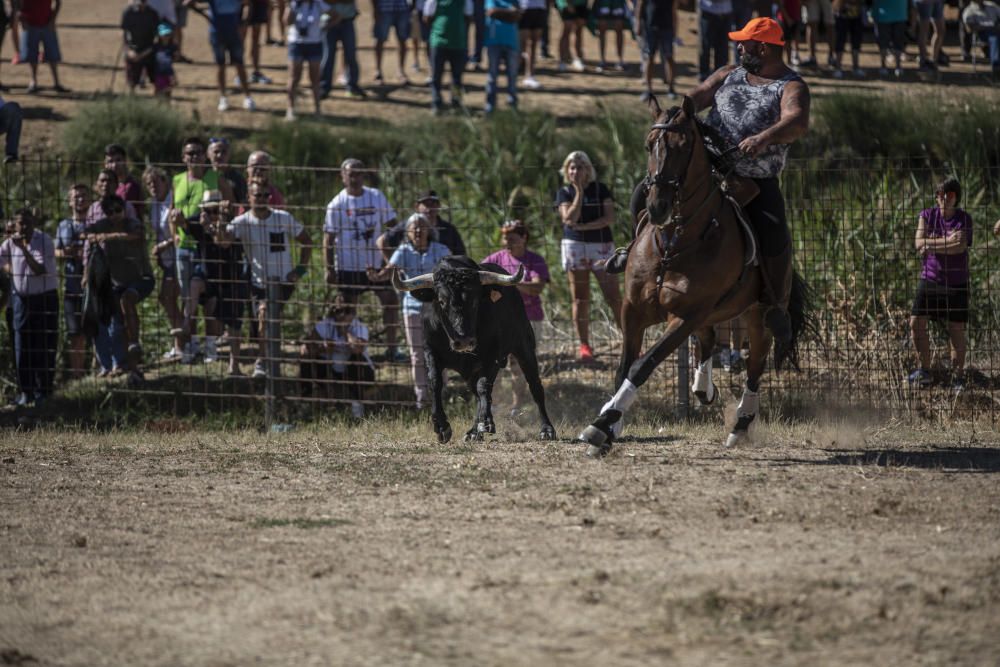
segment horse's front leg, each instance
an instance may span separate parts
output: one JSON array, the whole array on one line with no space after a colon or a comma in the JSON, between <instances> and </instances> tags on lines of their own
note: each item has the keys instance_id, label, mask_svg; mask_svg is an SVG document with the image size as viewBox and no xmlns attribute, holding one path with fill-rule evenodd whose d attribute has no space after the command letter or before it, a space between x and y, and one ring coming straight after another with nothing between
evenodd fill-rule
<instances>
[{"instance_id":1,"label":"horse's front leg","mask_svg":"<svg viewBox=\"0 0 1000 667\"><path fill-rule=\"evenodd\" d=\"M664 335L630 366L626 377L611 400L604 405L598 418L580 434L579 439L589 444L587 455L591 457L603 457L610 451L613 439L621 434L623 416L636 399L638 388L644 384L652 373L666 357L679 347L687 338L706 319L703 312L686 319L675 315L669 317Z\"/></svg>"},{"instance_id":2,"label":"horse's front leg","mask_svg":"<svg viewBox=\"0 0 1000 667\"><path fill-rule=\"evenodd\" d=\"M718 393L712 377L713 367L713 352L716 341L716 333L714 327L706 326L699 329L696 333L698 344L698 364L694 374L693 389L694 394L701 404L706 405L713 403Z\"/></svg>"},{"instance_id":3,"label":"horse's front leg","mask_svg":"<svg viewBox=\"0 0 1000 667\"><path fill-rule=\"evenodd\" d=\"M747 382L737 408L736 421L726 441L726 447L732 447L749 440L748 429L759 411L759 387L772 341L771 333L765 328L760 305L756 305L746 312L745 319L750 340L750 352L747 364Z\"/></svg>"}]
</instances>

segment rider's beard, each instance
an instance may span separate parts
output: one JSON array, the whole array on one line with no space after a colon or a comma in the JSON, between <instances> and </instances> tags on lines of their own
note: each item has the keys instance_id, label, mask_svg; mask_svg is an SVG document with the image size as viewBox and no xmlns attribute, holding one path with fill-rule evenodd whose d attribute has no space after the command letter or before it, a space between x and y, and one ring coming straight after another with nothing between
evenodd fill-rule
<instances>
[{"instance_id":1,"label":"rider's beard","mask_svg":"<svg viewBox=\"0 0 1000 667\"><path fill-rule=\"evenodd\" d=\"M740 57L740 64L749 74L759 74L762 68L762 60L759 55L743 52Z\"/></svg>"}]
</instances>

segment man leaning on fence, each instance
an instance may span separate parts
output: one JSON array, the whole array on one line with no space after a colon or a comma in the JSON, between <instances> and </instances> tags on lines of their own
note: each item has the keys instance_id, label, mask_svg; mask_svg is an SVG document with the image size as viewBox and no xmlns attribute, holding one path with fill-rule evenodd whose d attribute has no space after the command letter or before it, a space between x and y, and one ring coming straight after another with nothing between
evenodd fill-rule
<instances>
[{"instance_id":1,"label":"man leaning on fence","mask_svg":"<svg viewBox=\"0 0 1000 667\"><path fill-rule=\"evenodd\" d=\"M281 369L278 362L281 313L294 291L296 283L307 273L312 251L312 239L302 224L286 211L272 209L268 206L269 188L263 184L254 180L249 187L250 210L236 218L223 228L217 230L215 240L220 247L227 248L235 241L239 241L249 262L251 276L250 287L252 308L258 324L258 353L253 372L254 378L276 377ZM290 246L293 238L300 246L299 263L293 266Z\"/></svg>"},{"instance_id":2,"label":"man leaning on fence","mask_svg":"<svg viewBox=\"0 0 1000 667\"><path fill-rule=\"evenodd\" d=\"M331 200L326 210L323 245L327 284L337 285L349 303L356 304L364 291L372 291L383 306L383 320L386 330L386 358L392 361L402 361L396 348L398 321L398 297L387 281L373 282L368 273L369 269L378 269L384 262L376 243L384 228L394 227L397 221L395 211L381 191L364 185L364 165L359 159L347 158L341 165L341 176L345 187Z\"/></svg>"},{"instance_id":3,"label":"man leaning on fence","mask_svg":"<svg viewBox=\"0 0 1000 667\"><path fill-rule=\"evenodd\" d=\"M58 271L56 265L54 244L50 236L37 229L38 221L31 209L21 209L15 213L6 238L0 246L0 268L11 276L12 289L10 304L14 357L20 392L15 401L18 406L26 406L33 401L37 408L52 391L58 331Z\"/></svg>"}]
</instances>

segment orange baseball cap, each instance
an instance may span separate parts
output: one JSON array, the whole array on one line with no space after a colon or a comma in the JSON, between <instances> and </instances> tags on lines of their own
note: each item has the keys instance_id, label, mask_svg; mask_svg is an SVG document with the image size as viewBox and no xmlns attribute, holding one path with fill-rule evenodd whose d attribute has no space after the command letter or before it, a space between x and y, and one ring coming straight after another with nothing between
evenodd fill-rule
<instances>
[{"instance_id":1,"label":"orange baseball cap","mask_svg":"<svg viewBox=\"0 0 1000 667\"><path fill-rule=\"evenodd\" d=\"M770 18L765 17L753 18L746 24L742 30L728 33L729 40L738 42L751 40L781 46L785 44L783 37L783 31L779 23Z\"/></svg>"}]
</instances>

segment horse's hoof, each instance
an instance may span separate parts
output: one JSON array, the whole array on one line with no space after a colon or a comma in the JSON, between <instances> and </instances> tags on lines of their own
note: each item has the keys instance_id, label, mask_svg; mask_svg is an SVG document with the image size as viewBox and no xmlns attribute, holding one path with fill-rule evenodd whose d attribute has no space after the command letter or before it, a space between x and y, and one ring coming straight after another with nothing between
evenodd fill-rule
<instances>
[{"instance_id":1,"label":"horse's hoof","mask_svg":"<svg viewBox=\"0 0 1000 667\"><path fill-rule=\"evenodd\" d=\"M448 442L452 436L452 430L450 426L447 426L437 432L439 443L443 444Z\"/></svg>"},{"instance_id":2,"label":"horse's hoof","mask_svg":"<svg viewBox=\"0 0 1000 667\"><path fill-rule=\"evenodd\" d=\"M743 444L749 440L748 434L744 430L739 432L734 432L730 433L726 440L725 447L730 448L738 446Z\"/></svg>"},{"instance_id":3,"label":"horse's hoof","mask_svg":"<svg viewBox=\"0 0 1000 667\"><path fill-rule=\"evenodd\" d=\"M464 439L466 442L479 441L483 440L482 432L478 430L478 426L466 432Z\"/></svg>"},{"instance_id":4,"label":"horse's hoof","mask_svg":"<svg viewBox=\"0 0 1000 667\"><path fill-rule=\"evenodd\" d=\"M606 457L610 452L613 444L609 441L604 445L599 446L597 445L590 445L586 452L586 457L594 459L600 459Z\"/></svg>"},{"instance_id":5,"label":"horse's hoof","mask_svg":"<svg viewBox=\"0 0 1000 667\"><path fill-rule=\"evenodd\" d=\"M541 429L539 433L539 438L544 441L551 441L556 439L556 433L554 429L551 425L544 425Z\"/></svg>"},{"instance_id":6,"label":"horse's hoof","mask_svg":"<svg viewBox=\"0 0 1000 667\"><path fill-rule=\"evenodd\" d=\"M478 429L481 433L485 433L496 434L496 429L495 424L492 419L489 420L478 425Z\"/></svg>"},{"instance_id":7,"label":"horse's hoof","mask_svg":"<svg viewBox=\"0 0 1000 667\"><path fill-rule=\"evenodd\" d=\"M693 393L702 405L711 405L715 400L719 393L717 387L713 382L710 392L702 391L696 391Z\"/></svg>"}]
</instances>

